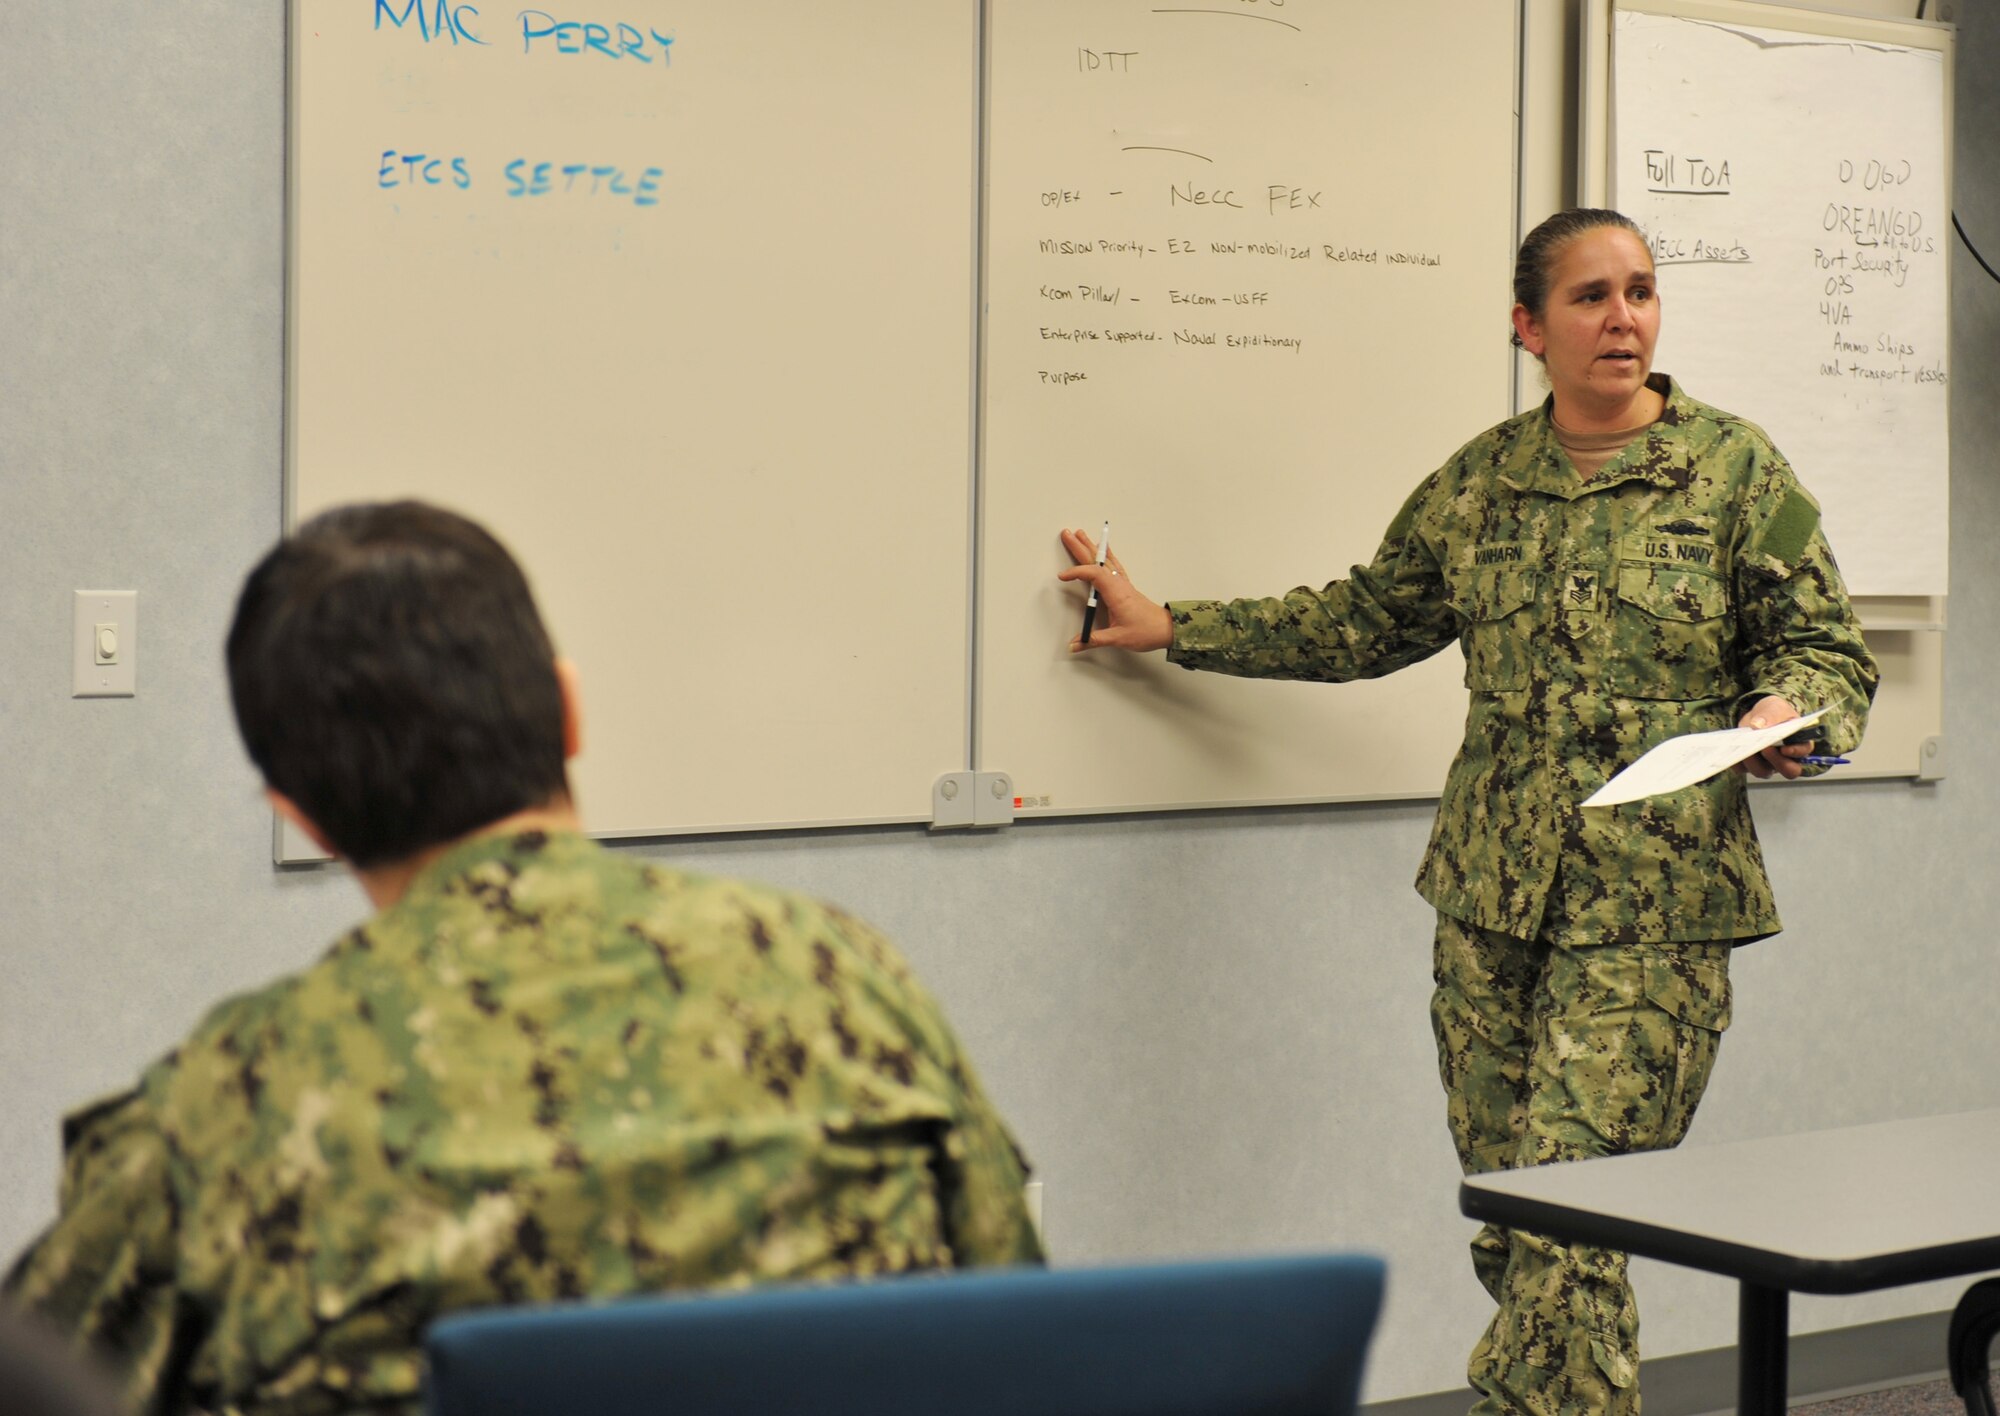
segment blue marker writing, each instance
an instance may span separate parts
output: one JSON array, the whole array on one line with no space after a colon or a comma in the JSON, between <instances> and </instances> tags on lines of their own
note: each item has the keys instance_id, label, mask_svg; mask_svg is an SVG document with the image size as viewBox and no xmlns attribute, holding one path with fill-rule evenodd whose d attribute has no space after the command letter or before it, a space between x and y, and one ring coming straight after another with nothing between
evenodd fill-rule
<instances>
[{"instance_id":1,"label":"blue marker writing","mask_svg":"<svg viewBox=\"0 0 2000 1416\"><path fill-rule=\"evenodd\" d=\"M549 12L537 9L523 9L519 14L524 53L536 53L536 41L552 40L555 52L567 55L596 54L614 60L633 58L649 64L657 57L663 65L669 63L673 39L649 28L644 31L629 23L619 22L615 26L593 21L560 20ZM648 38L658 47L658 55L648 52Z\"/></svg>"},{"instance_id":2,"label":"blue marker writing","mask_svg":"<svg viewBox=\"0 0 2000 1416\"><path fill-rule=\"evenodd\" d=\"M448 161L451 184L462 190L472 185L466 158L431 157L426 154L402 154L391 148L383 151L378 172L378 187L393 188L404 185L414 186L420 182L432 186L442 185L446 179L443 171ZM398 164L406 169L401 183L394 177Z\"/></svg>"},{"instance_id":3,"label":"blue marker writing","mask_svg":"<svg viewBox=\"0 0 2000 1416\"><path fill-rule=\"evenodd\" d=\"M475 44L487 44L472 28L466 16L478 17L479 11L475 6L464 4L453 7L444 0L437 0L427 9L425 0L407 0L399 16L390 0L376 0L373 29L380 31L385 15L397 29L403 28L415 14L422 39L427 43L439 36L447 36L455 46L462 39Z\"/></svg>"}]
</instances>

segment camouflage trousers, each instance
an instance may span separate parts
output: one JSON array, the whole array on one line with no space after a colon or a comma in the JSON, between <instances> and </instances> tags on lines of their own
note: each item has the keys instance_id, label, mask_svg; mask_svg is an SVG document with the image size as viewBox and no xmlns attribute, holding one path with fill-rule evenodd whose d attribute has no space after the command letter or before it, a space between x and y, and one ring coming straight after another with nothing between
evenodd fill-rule
<instances>
[{"instance_id":1,"label":"camouflage trousers","mask_svg":"<svg viewBox=\"0 0 2000 1416\"><path fill-rule=\"evenodd\" d=\"M1709 1078L1729 1012L1728 943L1565 948L1504 935L1440 915L1436 935L1432 1016L1451 1129L1465 1173L1478 1173L1568 1159L1670 1148L1682 1141ZM1526 1412L1538 1416L1639 1412L1637 1317L1624 1254L1486 1225L1471 1244L1474 1270L1498 1309L1471 1356L1468 1377L1480 1397L1473 1413Z\"/></svg>"}]
</instances>

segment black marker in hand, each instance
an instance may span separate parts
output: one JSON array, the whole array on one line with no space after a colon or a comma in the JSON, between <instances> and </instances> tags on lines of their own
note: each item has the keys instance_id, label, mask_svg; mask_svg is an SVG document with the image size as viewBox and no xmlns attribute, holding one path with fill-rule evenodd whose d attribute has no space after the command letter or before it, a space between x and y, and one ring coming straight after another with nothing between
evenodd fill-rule
<instances>
[{"instance_id":1,"label":"black marker in hand","mask_svg":"<svg viewBox=\"0 0 2000 1416\"><path fill-rule=\"evenodd\" d=\"M1081 633L1081 643L1087 646L1090 642L1093 624L1098 603L1098 588L1093 584L1087 598ZM1108 520L1103 523L1096 561L1096 565L1101 569L1106 563L1109 547L1109 528Z\"/></svg>"}]
</instances>

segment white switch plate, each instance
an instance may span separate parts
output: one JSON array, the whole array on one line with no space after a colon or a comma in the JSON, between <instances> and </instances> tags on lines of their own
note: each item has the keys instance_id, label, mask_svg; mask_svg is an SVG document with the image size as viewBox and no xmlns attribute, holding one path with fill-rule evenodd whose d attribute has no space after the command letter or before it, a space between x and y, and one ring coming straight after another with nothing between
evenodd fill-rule
<instances>
[{"instance_id":1,"label":"white switch plate","mask_svg":"<svg viewBox=\"0 0 2000 1416\"><path fill-rule=\"evenodd\" d=\"M73 597L73 697L127 697L136 695L136 641L137 591L75 591ZM99 662L100 631L109 625L116 639L116 655L110 662Z\"/></svg>"}]
</instances>

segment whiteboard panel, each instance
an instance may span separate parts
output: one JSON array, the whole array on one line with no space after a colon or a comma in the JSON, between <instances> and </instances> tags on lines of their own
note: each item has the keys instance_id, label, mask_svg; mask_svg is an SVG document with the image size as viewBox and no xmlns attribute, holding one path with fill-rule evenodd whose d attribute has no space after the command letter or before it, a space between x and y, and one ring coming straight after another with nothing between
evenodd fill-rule
<instances>
[{"instance_id":1,"label":"whiteboard panel","mask_svg":"<svg viewBox=\"0 0 2000 1416\"><path fill-rule=\"evenodd\" d=\"M1006 0L990 11L979 647L979 766L1011 774L1025 814L1436 794L1462 727L1465 699L1456 650L1386 680L1340 686L1241 682L1120 655L1070 657L1081 600L1055 582L1058 528L1111 522L1114 547L1154 599L1265 594L1329 580L1369 557L1406 494L1462 443L1509 413L1508 292L1513 243L1515 6L1456 6L1448 26L1426 7L1245 4L1176 8L1063 0Z\"/></svg>"},{"instance_id":2,"label":"whiteboard panel","mask_svg":"<svg viewBox=\"0 0 2000 1416\"><path fill-rule=\"evenodd\" d=\"M621 0L612 21L420 0L293 0L290 16L288 524L334 502L419 494L486 521L524 561L561 649L580 663L586 742L574 781L592 829L611 835L923 818L935 776L966 765L977 123L977 7L931 0L859 0L828 7L769 0Z\"/></svg>"},{"instance_id":3,"label":"whiteboard panel","mask_svg":"<svg viewBox=\"0 0 2000 1416\"><path fill-rule=\"evenodd\" d=\"M1763 425L1823 505L1824 525L1856 595L1943 595L1947 591L1950 34L1933 26L1695 0L1666 15L1620 7L1612 24L1612 200L1649 231L1658 265L1664 320L1655 360L1692 394Z\"/></svg>"}]
</instances>

